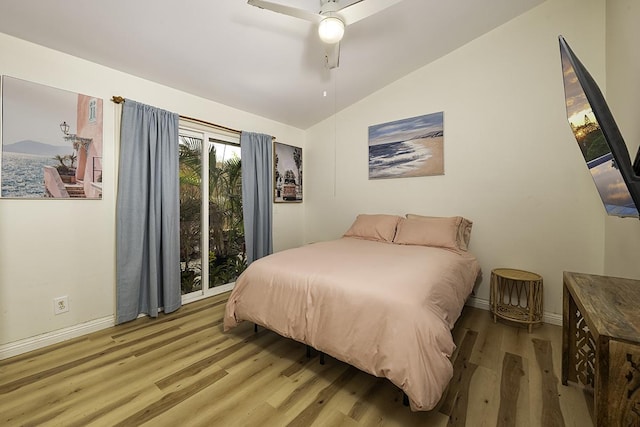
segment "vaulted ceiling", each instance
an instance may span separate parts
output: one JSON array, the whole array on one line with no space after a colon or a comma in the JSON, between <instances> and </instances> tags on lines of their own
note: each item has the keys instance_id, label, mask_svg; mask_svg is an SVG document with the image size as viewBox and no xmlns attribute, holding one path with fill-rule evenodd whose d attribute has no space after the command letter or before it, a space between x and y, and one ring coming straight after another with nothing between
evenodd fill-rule
<instances>
[{"instance_id":1,"label":"vaulted ceiling","mask_svg":"<svg viewBox=\"0 0 640 427\"><path fill-rule=\"evenodd\" d=\"M0 32L82 58L236 108L300 128L305 129L411 72L435 60L538 5L545 0L403 0L374 15L348 26L341 44L340 67L330 71L324 67L324 48L318 38L316 24L247 5L246 0L190 0L182 2L163 0L1 0L0 5ZM272 0L279 3L318 12L320 0ZM341 2L342 6L355 0Z\"/></svg>"}]
</instances>

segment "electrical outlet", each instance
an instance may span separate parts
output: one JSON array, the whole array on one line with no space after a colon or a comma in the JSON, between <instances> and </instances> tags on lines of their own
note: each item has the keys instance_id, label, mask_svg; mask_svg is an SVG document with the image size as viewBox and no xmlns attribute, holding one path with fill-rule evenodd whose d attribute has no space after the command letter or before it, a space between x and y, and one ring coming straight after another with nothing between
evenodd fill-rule
<instances>
[{"instance_id":1,"label":"electrical outlet","mask_svg":"<svg viewBox=\"0 0 640 427\"><path fill-rule=\"evenodd\" d=\"M67 296L64 296L60 297L54 298L54 314L56 315L64 313L69 311L68 298Z\"/></svg>"}]
</instances>

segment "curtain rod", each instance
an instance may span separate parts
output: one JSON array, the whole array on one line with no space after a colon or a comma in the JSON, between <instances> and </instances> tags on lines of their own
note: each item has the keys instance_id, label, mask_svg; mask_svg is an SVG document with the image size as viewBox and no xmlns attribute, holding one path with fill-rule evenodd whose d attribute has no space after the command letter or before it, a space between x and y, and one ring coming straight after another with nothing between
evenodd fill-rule
<instances>
[{"instance_id":1,"label":"curtain rod","mask_svg":"<svg viewBox=\"0 0 640 427\"><path fill-rule=\"evenodd\" d=\"M231 128L217 124L209 122L203 120L181 115L179 115L180 118L186 120L214 127L218 129L226 131L240 135L242 131ZM117 104L125 103L125 98L118 96L113 96L111 101ZM272 138L274 140L277 138L273 135Z\"/></svg>"}]
</instances>

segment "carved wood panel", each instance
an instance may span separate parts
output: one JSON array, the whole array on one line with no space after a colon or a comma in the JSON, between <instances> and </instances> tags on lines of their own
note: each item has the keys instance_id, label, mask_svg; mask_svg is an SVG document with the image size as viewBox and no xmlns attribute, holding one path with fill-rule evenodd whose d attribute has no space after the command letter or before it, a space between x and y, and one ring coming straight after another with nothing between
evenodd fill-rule
<instances>
[{"instance_id":1,"label":"carved wood panel","mask_svg":"<svg viewBox=\"0 0 640 427\"><path fill-rule=\"evenodd\" d=\"M580 311L576 308L576 343L575 362L577 378L583 385L594 387L595 357L595 351L596 347L595 342L585 320Z\"/></svg>"},{"instance_id":2,"label":"carved wood panel","mask_svg":"<svg viewBox=\"0 0 640 427\"><path fill-rule=\"evenodd\" d=\"M640 349L635 345L614 341L610 341L610 350L609 391L609 415L610 425L615 426L631 426L635 427L640 426Z\"/></svg>"}]
</instances>

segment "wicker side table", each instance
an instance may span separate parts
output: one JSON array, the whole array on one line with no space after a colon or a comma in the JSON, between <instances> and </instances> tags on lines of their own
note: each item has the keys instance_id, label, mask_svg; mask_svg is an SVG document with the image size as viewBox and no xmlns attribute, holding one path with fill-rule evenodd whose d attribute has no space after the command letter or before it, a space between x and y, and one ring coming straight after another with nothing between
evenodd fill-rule
<instances>
[{"instance_id":1,"label":"wicker side table","mask_svg":"<svg viewBox=\"0 0 640 427\"><path fill-rule=\"evenodd\" d=\"M530 333L534 324L542 323L543 307L543 280L541 276L535 273L521 270L506 268L498 268L491 271L491 279L490 304L495 323L498 317L515 322L527 324Z\"/></svg>"}]
</instances>

